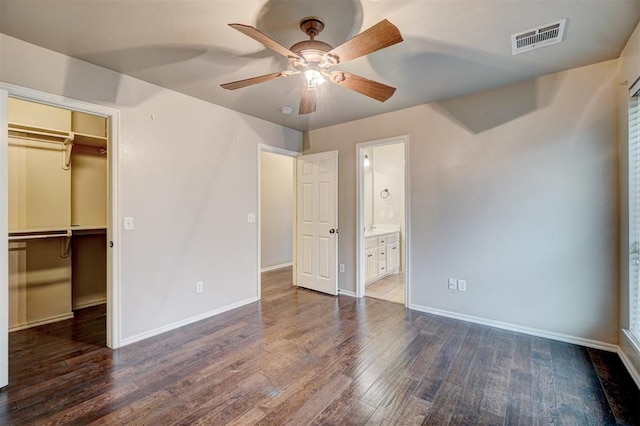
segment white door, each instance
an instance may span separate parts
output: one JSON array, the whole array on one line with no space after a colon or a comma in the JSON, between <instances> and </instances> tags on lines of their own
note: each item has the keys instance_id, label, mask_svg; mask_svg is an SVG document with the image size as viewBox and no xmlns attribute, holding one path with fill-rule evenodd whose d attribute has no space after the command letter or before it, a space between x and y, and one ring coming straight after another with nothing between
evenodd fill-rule
<instances>
[{"instance_id":1,"label":"white door","mask_svg":"<svg viewBox=\"0 0 640 426\"><path fill-rule=\"evenodd\" d=\"M338 150L321 153L301 156L297 157L297 226L296 257L297 285L303 287L337 296L337 293L338 193Z\"/></svg>"},{"instance_id":2,"label":"white door","mask_svg":"<svg viewBox=\"0 0 640 426\"><path fill-rule=\"evenodd\" d=\"M4 240L0 244L0 360L0 388L8 385L8 321L9 317L8 312L8 246L7 242L8 230L8 166L8 132L7 128L8 122L8 107L7 103L8 95L8 91L0 90L0 163L2 166L0 168L0 234Z\"/></svg>"}]
</instances>

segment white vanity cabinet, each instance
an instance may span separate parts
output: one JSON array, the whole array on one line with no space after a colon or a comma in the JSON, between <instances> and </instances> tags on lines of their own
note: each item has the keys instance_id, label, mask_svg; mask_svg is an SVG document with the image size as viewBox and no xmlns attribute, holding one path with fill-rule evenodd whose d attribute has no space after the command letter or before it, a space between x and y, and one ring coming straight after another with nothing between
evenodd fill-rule
<instances>
[{"instance_id":1,"label":"white vanity cabinet","mask_svg":"<svg viewBox=\"0 0 640 426\"><path fill-rule=\"evenodd\" d=\"M386 266L388 274L394 274L400 272L400 248L399 233L397 232L392 235L391 233L387 239L386 246Z\"/></svg>"},{"instance_id":2,"label":"white vanity cabinet","mask_svg":"<svg viewBox=\"0 0 640 426\"><path fill-rule=\"evenodd\" d=\"M377 247L373 247L375 248L365 249L366 263L366 276L365 281L368 282L372 281L376 279L378 275Z\"/></svg>"},{"instance_id":3,"label":"white vanity cabinet","mask_svg":"<svg viewBox=\"0 0 640 426\"><path fill-rule=\"evenodd\" d=\"M366 270L365 283L369 284L388 275L399 271L399 262L400 258L399 249L399 232L379 232L373 235L365 237L365 254Z\"/></svg>"}]
</instances>

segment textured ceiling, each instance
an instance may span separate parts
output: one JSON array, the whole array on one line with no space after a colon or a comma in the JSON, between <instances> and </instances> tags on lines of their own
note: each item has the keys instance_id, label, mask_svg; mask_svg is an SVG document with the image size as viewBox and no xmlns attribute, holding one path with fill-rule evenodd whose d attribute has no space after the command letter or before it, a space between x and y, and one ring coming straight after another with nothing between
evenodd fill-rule
<instances>
[{"instance_id":1,"label":"textured ceiling","mask_svg":"<svg viewBox=\"0 0 640 426\"><path fill-rule=\"evenodd\" d=\"M640 19L640 0L562 0L540 1L513 0L469 1L445 0L387 0L367 1L345 0L198 0L0 0L0 31L5 34L217 104L299 130L308 130L506 85L538 76L616 58ZM390 100L382 103L333 84L322 84L316 113L300 116L297 112L301 84L298 76L280 79L234 91L223 90L219 84L288 69L287 59L265 48L255 41L228 27L227 23L242 23L254 26L287 47L306 38L297 25L301 18L315 15L325 21L325 29L318 39L336 46L385 18L400 28L405 42L336 67L399 88ZM516 56L511 55L510 34L567 18L565 42ZM282 106L292 106L295 113L287 117L279 111Z\"/></svg>"}]
</instances>

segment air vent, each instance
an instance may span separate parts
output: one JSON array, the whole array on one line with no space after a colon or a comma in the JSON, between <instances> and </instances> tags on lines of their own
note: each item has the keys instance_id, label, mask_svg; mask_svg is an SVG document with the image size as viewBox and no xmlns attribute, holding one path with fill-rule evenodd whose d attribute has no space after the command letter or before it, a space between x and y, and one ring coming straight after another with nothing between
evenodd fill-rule
<instances>
[{"instance_id":1,"label":"air vent","mask_svg":"<svg viewBox=\"0 0 640 426\"><path fill-rule=\"evenodd\" d=\"M561 20L516 34L511 35L512 53L514 55L542 47L547 46L561 42L563 37L566 22L566 18Z\"/></svg>"}]
</instances>

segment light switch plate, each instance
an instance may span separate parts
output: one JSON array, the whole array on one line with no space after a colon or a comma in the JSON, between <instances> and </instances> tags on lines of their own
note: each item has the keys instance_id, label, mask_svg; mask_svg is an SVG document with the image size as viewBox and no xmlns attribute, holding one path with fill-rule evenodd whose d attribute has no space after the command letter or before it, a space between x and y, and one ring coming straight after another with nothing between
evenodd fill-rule
<instances>
[{"instance_id":1,"label":"light switch plate","mask_svg":"<svg viewBox=\"0 0 640 426\"><path fill-rule=\"evenodd\" d=\"M134 228L134 222L133 217L124 217L123 220L123 226L124 230L133 230Z\"/></svg>"},{"instance_id":2,"label":"light switch plate","mask_svg":"<svg viewBox=\"0 0 640 426\"><path fill-rule=\"evenodd\" d=\"M448 281L448 289L453 291L457 290L457 280L452 278L449 278Z\"/></svg>"},{"instance_id":3,"label":"light switch plate","mask_svg":"<svg viewBox=\"0 0 640 426\"><path fill-rule=\"evenodd\" d=\"M343 264L339 264L339 272L344 273L345 271L345 265Z\"/></svg>"}]
</instances>

